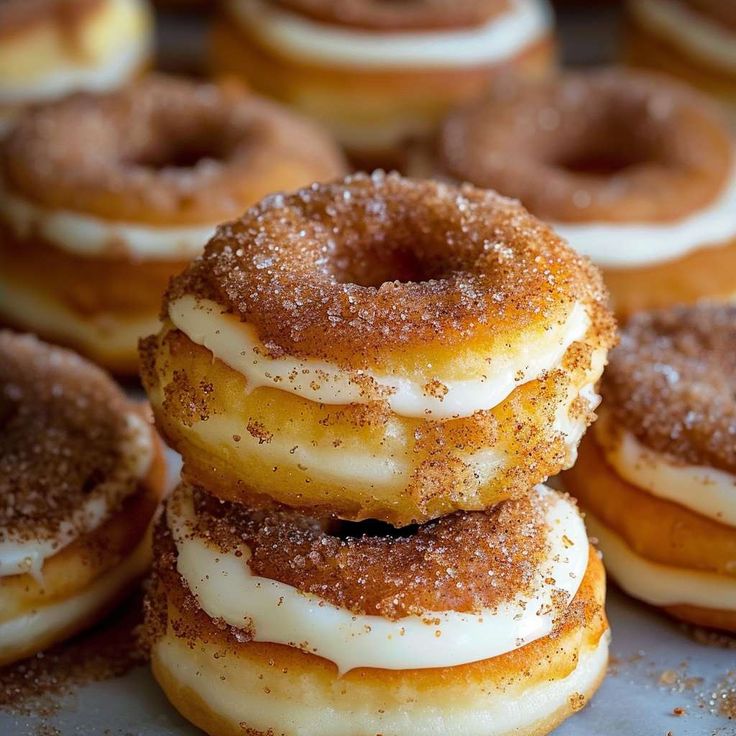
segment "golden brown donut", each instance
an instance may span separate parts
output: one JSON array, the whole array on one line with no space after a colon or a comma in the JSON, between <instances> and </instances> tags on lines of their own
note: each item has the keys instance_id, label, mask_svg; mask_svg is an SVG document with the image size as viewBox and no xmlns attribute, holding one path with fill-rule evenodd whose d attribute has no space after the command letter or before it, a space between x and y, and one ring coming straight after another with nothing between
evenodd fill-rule
<instances>
[{"instance_id":1,"label":"golden brown donut","mask_svg":"<svg viewBox=\"0 0 736 736\"><path fill-rule=\"evenodd\" d=\"M260 92L281 100L324 122L362 167L402 166L407 144L432 132L443 115L454 105L483 95L491 79L506 71L533 76L541 75L551 67L554 55L551 12L545 0L477 0L401 3L389 3L366 0L335 2L328 0L269 2L262 0L229 0L223 4L210 43L214 71L239 75Z\"/></svg>"},{"instance_id":2,"label":"golden brown donut","mask_svg":"<svg viewBox=\"0 0 736 736\"><path fill-rule=\"evenodd\" d=\"M627 592L688 622L736 631L736 498L734 476L736 469L734 378L736 349L736 306L701 305L639 314L624 329L620 346L611 353L611 362L603 380L601 418L581 444L579 463L564 475L565 486L582 502L592 534L598 537L608 570Z\"/></svg>"},{"instance_id":3,"label":"golden brown donut","mask_svg":"<svg viewBox=\"0 0 736 736\"><path fill-rule=\"evenodd\" d=\"M23 109L31 105L62 97L76 91L84 90L100 92L118 88L140 73L149 63L152 52L153 36L152 14L147 0L5 0L0 6L0 136L6 132Z\"/></svg>"},{"instance_id":4,"label":"golden brown donut","mask_svg":"<svg viewBox=\"0 0 736 736\"><path fill-rule=\"evenodd\" d=\"M720 0L628 0L625 36L625 60L631 65L665 72L681 79L715 97L728 113L732 126L736 131L736 13L736 5Z\"/></svg>"},{"instance_id":5,"label":"golden brown donut","mask_svg":"<svg viewBox=\"0 0 736 736\"><path fill-rule=\"evenodd\" d=\"M736 180L733 138L711 103L694 91L661 76L610 69L583 73L569 73L549 82L500 86L484 101L456 111L445 120L435 151L417 156L412 168L453 180L468 181L520 199L531 212L552 225L563 238L601 267L617 313L622 319L639 310L708 298L729 300L736 292Z\"/></svg>"},{"instance_id":6,"label":"golden brown donut","mask_svg":"<svg viewBox=\"0 0 736 736\"><path fill-rule=\"evenodd\" d=\"M576 447L598 401L594 388L613 340L613 324L597 272L517 204L491 192L375 173L268 198L216 233L202 256L172 282L165 301L163 329L142 344L142 377L162 433L184 457L184 475L221 497L250 504L278 503L350 519L376 518L398 526L430 519L458 509L478 510L503 499L525 494L531 486L573 462Z\"/></svg>"},{"instance_id":7,"label":"golden brown donut","mask_svg":"<svg viewBox=\"0 0 736 736\"><path fill-rule=\"evenodd\" d=\"M97 622L131 590L151 562L150 525L164 489L165 470L160 442L139 407L132 404L106 375L71 352L46 345L32 337L0 332L0 418L4 430L0 434L0 665L31 655Z\"/></svg>"},{"instance_id":8,"label":"golden brown donut","mask_svg":"<svg viewBox=\"0 0 736 736\"><path fill-rule=\"evenodd\" d=\"M605 582L600 560L589 547L582 520L570 499L543 488L484 512L460 512L399 534L361 524L326 522L285 511L263 514L214 499L196 488L180 486L156 530L156 566L148 598L147 624L154 674L175 707L195 725L216 736L242 733L323 736L422 733L433 727L450 736L497 736L514 733L545 734L586 703L603 677L607 659L608 631L603 606Z\"/></svg>"},{"instance_id":9,"label":"golden brown donut","mask_svg":"<svg viewBox=\"0 0 736 736\"><path fill-rule=\"evenodd\" d=\"M155 328L161 296L170 277L198 253L219 222L232 218L270 191L293 187L344 173L344 159L324 132L270 102L243 92L239 87L192 82L168 77L153 77L105 96L79 95L28 114L0 148L0 317L10 324L71 345L111 369L125 374L137 371L137 339Z\"/></svg>"}]
</instances>

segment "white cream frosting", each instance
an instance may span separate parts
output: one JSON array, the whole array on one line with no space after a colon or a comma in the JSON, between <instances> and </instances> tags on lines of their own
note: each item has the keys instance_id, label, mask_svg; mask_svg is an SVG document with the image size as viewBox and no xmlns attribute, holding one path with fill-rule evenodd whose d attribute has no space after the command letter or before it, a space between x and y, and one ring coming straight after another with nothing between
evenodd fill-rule
<instances>
[{"instance_id":1,"label":"white cream frosting","mask_svg":"<svg viewBox=\"0 0 736 736\"><path fill-rule=\"evenodd\" d=\"M630 0L630 9L636 19L658 35L675 43L678 47L717 68L736 72L736 34L725 26L690 8L686 4L672 0Z\"/></svg>"},{"instance_id":2,"label":"white cream frosting","mask_svg":"<svg viewBox=\"0 0 736 736\"><path fill-rule=\"evenodd\" d=\"M107 314L87 316L76 313L57 300L35 289L13 281L0 273L0 314L27 329L54 336L59 340L82 346L90 353L126 357L135 353L139 338L155 333L159 328L158 314L122 318Z\"/></svg>"},{"instance_id":3,"label":"white cream frosting","mask_svg":"<svg viewBox=\"0 0 736 736\"><path fill-rule=\"evenodd\" d=\"M120 86L142 67L151 54L153 40L148 28L149 24L147 5L139 0L108 0L101 17L93 21L94 28L87 31L86 43L90 45L83 53L65 58L56 56L49 69L37 69L31 74L21 74L10 57L7 63L14 67L0 77L0 104L23 104L61 97L74 91L104 92Z\"/></svg>"},{"instance_id":4,"label":"white cream frosting","mask_svg":"<svg viewBox=\"0 0 736 736\"><path fill-rule=\"evenodd\" d=\"M110 518L111 511L125 496L137 491L137 483L123 484L126 479L141 480L148 474L153 458L153 446L150 426L139 414L131 412L126 417L128 435L121 453L122 457L120 465L108 481L100 484L88 497L82 506L74 511L71 516L60 524L53 536L42 535L34 539L28 539L25 531L21 536L14 535L13 530L0 530L0 577L29 573L40 580L44 561L58 552L82 535L92 532Z\"/></svg>"},{"instance_id":5,"label":"white cream frosting","mask_svg":"<svg viewBox=\"0 0 736 736\"><path fill-rule=\"evenodd\" d=\"M552 223L555 231L577 251L589 257L600 267L621 268L642 266L676 259L703 247L721 245L736 237L736 171L734 171L720 197L708 207L673 223Z\"/></svg>"},{"instance_id":6,"label":"white cream frosting","mask_svg":"<svg viewBox=\"0 0 736 736\"><path fill-rule=\"evenodd\" d=\"M23 614L0 623L0 660L21 655L30 648L34 648L40 640L48 645L53 637L65 635L68 630L100 610L131 583L144 573L150 562L150 533L148 533L134 551L115 567L107 571L78 593L71 596L46 603ZM0 588L0 611L2 608L2 588Z\"/></svg>"},{"instance_id":7,"label":"white cream frosting","mask_svg":"<svg viewBox=\"0 0 736 736\"><path fill-rule=\"evenodd\" d=\"M48 242L60 249L76 255L91 257L123 253L140 260L188 260L198 255L215 231L217 223L182 226L169 226L107 220L91 215L60 209L49 209L0 188L0 215L19 238L26 238L36 233Z\"/></svg>"},{"instance_id":8,"label":"white cream frosting","mask_svg":"<svg viewBox=\"0 0 736 736\"><path fill-rule=\"evenodd\" d=\"M661 498L668 500L721 523L736 527L736 475L710 467L677 462L674 458L646 447L631 433L625 430L618 432L612 429L610 415L602 411L600 418L594 429L605 458L619 476L641 489Z\"/></svg>"},{"instance_id":9,"label":"white cream frosting","mask_svg":"<svg viewBox=\"0 0 736 736\"><path fill-rule=\"evenodd\" d=\"M549 553L546 561L536 572L531 593L518 595L492 609L473 614L438 610L392 620L376 615L359 615L286 584L254 575L247 564L251 554L247 545L225 554L202 538L191 533L194 511L190 488L182 486L168 508L167 519L177 547L177 569L205 613L238 629L248 628L255 641L283 644L316 654L335 663L342 674L356 667L374 667L386 669L413 669L452 666L494 657L514 650L551 632L559 609L555 602L563 595L569 603L577 592L588 564L588 543L584 524L575 506L569 500L542 486L536 490L549 504L547 515Z\"/></svg>"},{"instance_id":10,"label":"white cream frosting","mask_svg":"<svg viewBox=\"0 0 736 736\"><path fill-rule=\"evenodd\" d=\"M720 610L736 611L736 578L710 572L673 567L650 561L636 554L621 537L588 512L586 522L592 538L597 538L602 553L605 566L621 587L629 594L651 605L660 606L689 605Z\"/></svg>"},{"instance_id":11,"label":"white cream frosting","mask_svg":"<svg viewBox=\"0 0 736 736\"><path fill-rule=\"evenodd\" d=\"M388 68L449 68L499 63L510 58L550 33L553 13L545 0L511 0L511 8L478 28L440 32L419 31L400 33L390 33L335 26L310 19L263 0L230 0L229 5L240 23L249 27L264 41L281 54L313 63L342 67L383 69Z\"/></svg>"},{"instance_id":12,"label":"white cream frosting","mask_svg":"<svg viewBox=\"0 0 736 736\"><path fill-rule=\"evenodd\" d=\"M193 342L209 349L214 356L245 376L250 387L272 386L315 402L332 405L364 403L376 396L366 396L366 377L383 393L393 412L401 416L423 418L467 417L478 411L491 409L506 399L516 387L558 367L569 346L584 337L591 323L584 305L576 303L564 324L554 324L540 336L529 340L510 358L498 356L484 367L484 374L464 380L446 380L440 375L430 375L420 383L402 376L379 374L373 371L350 371L325 361L290 357L278 358L270 357L252 325L241 322L236 316L226 313L214 302L187 295L169 304L169 316L174 325ZM434 380L440 382L447 390L443 397L431 396L424 388Z\"/></svg>"},{"instance_id":13,"label":"white cream frosting","mask_svg":"<svg viewBox=\"0 0 736 736\"><path fill-rule=\"evenodd\" d=\"M167 635L154 645L154 670L166 669L180 686L196 693L208 707L237 729L245 724L256 731L313 736L374 736L379 733L394 736L445 736L452 733L468 736L514 736L548 731L548 719L560 712L569 712L571 699L590 694L604 675L608 659L609 636L606 632L594 648L581 649L575 669L568 676L526 685L521 673L516 683L494 682L489 678L463 679L457 684L449 677L442 688L420 690L409 687L383 695L374 688L343 679L327 691L301 673L274 672L275 667L249 659L239 661L228 652L223 654L217 644L198 644L192 647L188 641Z\"/></svg>"}]
</instances>

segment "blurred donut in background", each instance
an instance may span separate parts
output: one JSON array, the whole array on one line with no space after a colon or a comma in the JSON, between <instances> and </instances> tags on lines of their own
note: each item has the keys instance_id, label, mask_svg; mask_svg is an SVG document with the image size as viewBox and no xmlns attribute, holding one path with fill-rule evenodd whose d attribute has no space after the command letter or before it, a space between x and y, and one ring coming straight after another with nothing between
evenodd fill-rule
<instances>
[{"instance_id":1,"label":"blurred donut in background","mask_svg":"<svg viewBox=\"0 0 736 736\"><path fill-rule=\"evenodd\" d=\"M0 6L0 133L8 129L19 112L28 105L59 98L79 90L102 92L119 87L141 72L150 62L153 49L153 24L150 9L146 0L4 0Z\"/></svg>"},{"instance_id":2,"label":"blurred donut in background","mask_svg":"<svg viewBox=\"0 0 736 736\"><path fill-rule=\"evenodd\" d=\"M555 59L551 11L544 0L464 0L457 2L384 3L377 0L283 0L275 3L262 0L230 0L224 4L212 38L212 64L215 72L235 73L245 78L256 90L275 97L326 123L361 166L401 166L403 150L408 142L431 132L450 107L484 94L491 79L503 69L512 69L524 75L537 76L547 71Z\"/></svg>"}]
</instances>

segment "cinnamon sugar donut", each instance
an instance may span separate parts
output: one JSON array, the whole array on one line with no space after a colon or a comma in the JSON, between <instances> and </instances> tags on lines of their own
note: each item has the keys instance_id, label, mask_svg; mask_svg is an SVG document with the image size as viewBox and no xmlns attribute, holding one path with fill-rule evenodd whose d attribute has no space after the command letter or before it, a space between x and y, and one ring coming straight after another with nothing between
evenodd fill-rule
<instances>
[{"instance_id":1,"label":"cinnamon sugar donut","mask_svg":"<svg viewBox=\"0 0 736 736\"><path fill-rule=\"evenodd\" d=\"M147 0L3 0L0 7L0 133L10 128L20 112L29 105L47 101L81 90L101 92L119 87L141 72L148 63L152 52L153 32L152 15Z\"/></svg>"},{"instance_id":2,"label":"cinnamon sugar donut","mask_svg":"<svg viewBox=\"0 0 736 736\"><path fill-rule=\"evenodd\" d=\"M11 324L73 346L116 372L137 371L137 339L156 328L160 299L169 278L200 252L218 222L234 217L269 191L293 187L344 173L342 156L323 132L274 104L243 92L239 87L210 85L163 77L152 77L106 96L79 95L38 110L24 118L0 149L0 317Z\"/></svg>"},{"instance_id":3,"label":"cinnamon sugar donut","mask_svg":"<svg viewBox=\"0 0 736 736\"><path fill-rule=\"evenodd\" d=\"M416 160L415 168L497 190L520 199L531 212L546 221L574 247L601 267L618 315L626 318L635 311L708 298L731 299L736 295L736 175L733 139L712 105L702 95L663 77L615 70L567 74L552 82L500 86L487 100L451 114L443 126L436 152L429 161Z\"/></svg>"},{"instance_id":4,"label":"cinnamon sugar donut","mask_svg":"<svg viewBox=\"0 0 736 736\"><path fill-rule=\"evenodd\" d=\"M149 526L163 492L165 472L160 442L137 406L132 405L106 375L71 352L46 345L32 337L0 332L0 599L0 665L26 657L96 622L131 589L151 561Z\"/></svg>"},{"instance_id":5,"label":"cinnamon sugar donut","mask_svg":"<svg viewBox=\"0 0 736 736\"><path fill-rule=\"evenodd\" d=\"M344 146L367 168L401 165L406 142L428 135L451 106L484 94L490 80L505 70L536 77L549 69L553 60L552 19L546 0L475 0L398 3L364 0L337 2L330 0L230 0L224 3L211 40L213 66L216 72L240 75L257 90L288 103L328 125Z\"/></svg>"},{"instance_id":6,"label":"cinnamon sugar donut","mask_svg":"<svg viewBox=\"0 0 736 736\"><path fill-rule=\"evenodd\" d=\"M733 127L736 131L736 5L722 0L628 0L628 24L626 36L626 60L633 65L667 72L712 95L722 103L729 115Z\"/></svg>"},{"instance_id":7,"label":"cinnamon sugar donut","mask_svg":"<svg viewBox=\"0 0 736 736\"><path fill-rule=\"evenodd\" d=\"M482 190L405 179L376 172L265 199L238 220L220 228L201 257L172 282L164 304L164 328L142 344L143 379L159 425L172 446L184 456L184 474L223 498L259 505L272 501L351 519L376 518L398 526L430 519L457 509L481 509L504 498L516 496L573 461L576 447L598 401L594 388L612 341L613 327L598 274L518 204Z\"/></svg>"},{"instance_id":8,"label":"cinnamon sugar donut","mask_svg":"<svg viewBox=\"0 0 736 736\"><path fill-rule=\"evenodd\" d=\"M172 703L187 718L208 733L226 736L246 733L315 736L438 733L468 736L499 736L503 734L545 734L588 701L605 673L609 635L603 607L605 581L598 557L590 551L583 522L571 500L543 487L484 512L460 512L396 535L383 528L303 517L290 511L256 512L240 505L221 502L186 483L175 492L156 531L156 563L153 583L149 591L147 623L154 674Z\"/></svg>"},{"instance_id":9,"label":"cinnamon sugar donut","mask_svg":"<svg viewBox=\"0 0 736 736\"><path fill-rule=\"evenodd\" d=\"M602 386L604 401L599 422L582 444L578 464L565 474L565 483L585 507L591 532L599 539L609 571L626 591L687 621L736 632L736 396L736 306L702 305L636 315L624 331L620 346L614 350Z\"/></svg>"}]
</instances>

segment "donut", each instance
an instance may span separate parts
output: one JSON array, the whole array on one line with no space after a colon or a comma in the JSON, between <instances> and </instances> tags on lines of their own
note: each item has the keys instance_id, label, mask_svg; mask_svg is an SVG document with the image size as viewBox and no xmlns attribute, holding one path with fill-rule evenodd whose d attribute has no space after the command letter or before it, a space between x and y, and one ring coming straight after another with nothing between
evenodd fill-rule
<instances>
[{"instance_id":1,"label":"donut","mask_svg":"<svg viewBox=\"0 0 736 736\"><path fill-rule=\"evenodd\" d=\"M161 431L184 459L184 475L220 497L252 505L277 503L352 520L373 518L398 526L425 521L458 509L475 510L519 494L570 463L598 400L594 387L613 339L613 324L597 272L515 202L469 186L459 187L375 172L265 198L238 220L220 227L202 256L172 281L164 301L162 330L141 344L142 378Z\"/></svg>"},{"instance_id":2,"label":"donut","mask_svg":"<svg viewBox=\"0 0 736 736\"><path fill-rule=\"evenodd\" d=\"M610 69L566 74L551 82L499 85L486 99L451 113L444 122L436 145L416 154L412 169L451 180L467 181L520 199L532 213L549 223L570 245L600 266L617 315L625 320L635 311L665 307L675 303L692 303L701 299L730 300L736 296L736 174L733 139L712 104L696 92L661 76Z\"/></svg>"},{"instance_id":3,"label":"donut","mask_svg":"<svg viewBox=\"0 0 736 736\"><path fill-rule=\"evenodd\" d=\"M151 11L146 0L4 0L0 5L0 110L0 136L9 129L20 112L30 105L55 99L82 90L101 92L118 88L141 72L148 64L152 54L153 28Z\"/></svg>"},{"instance_id":4,"label":"donut","mask_svg":"<svg viewBox=\"0 0 736 736\"><path fill-rule=\"evenodd\" d=\"M160 442L139 407L130 402L106 374L70 351L44 344L33 337L0 331L0 590L0 666L27 657L94 624L133 588L151 562L151 523L165 486L165 470Z\"/></svg>"},{"instance_id":5,"label":"donut","mask_svg":"<svg viewBox=\"0 0 736 736\"><path fill-rule=\"evenodd\" d=\"M628 0L624 58L630 65L666 72L687 82L716 98L727 111L732 127L736 131L736 5L720 0Z\"/></svg>"},{"instance_id":6,"label":"donut","mask_svg":"<svg viewBox=\"0 0 736 736\"><path fill-rule=\"evenodd\" d=\"M563 475L565 486L581 501L590 531L599 541L608 571L626 592L683 620L736 633L736 441L736 404L734 388L736 345L736 306L706 304L638 314L624 329L620 344L613 352L602 383L603 401L600 420L582 443L577 465Z\"/></svg>"},{"instance_id":7,"label":"donut","mask_svg":"<svg viewBox=\"0 0 736 736\"><path fill-rule=\"evenodd\" d=\"M157 328L160 301L169 279L200 251L218 223L236 216L268 192L344 174L342 155L324 132L272 103L248 94L231 84L214 85L155 75L107 96L81 94L36 110L23 119L0 147L0 318L9 325L70 346L117 373L137 373L137 340Z\"/></svg>"},{"instance_id":8,"label":"donut","mask_svg":"<svg viewBox=\"0 0 736 736\"><path fill-rule=\"evenodd\" d=\"M484 94L490 79L509 72L536 77L549 71L555 55L552 28L552 14L546 0L441 0L434 2L388 3L380 0L277 0L226 0L214 24L211 46L212 67L216 72L242 77L257 90L294 106L327 125L362 168L402 166L406 144L433 132L438 122L452 106Z\"/></svg>"},{"instance_id":9,"label":"donut","mask_svg":"<svg viewBox=\"0 0 736 736\"><path fill-rule=\"evenodd\" d=\"M326 521L285 510L261 512L217 499L185 482L175 491L155 532L156 562L147 602L146 629L155 677L174 706L200 729L218 736L269 734L320 736L435 733L486 736L545 734L588 701L605 673L609 635L603 605L605 583L601 562L589 545L582 519L570 499L543 487L483 512L458 512L422 526L396 531L383 524Z\"/></svg>"}]
</instances>

